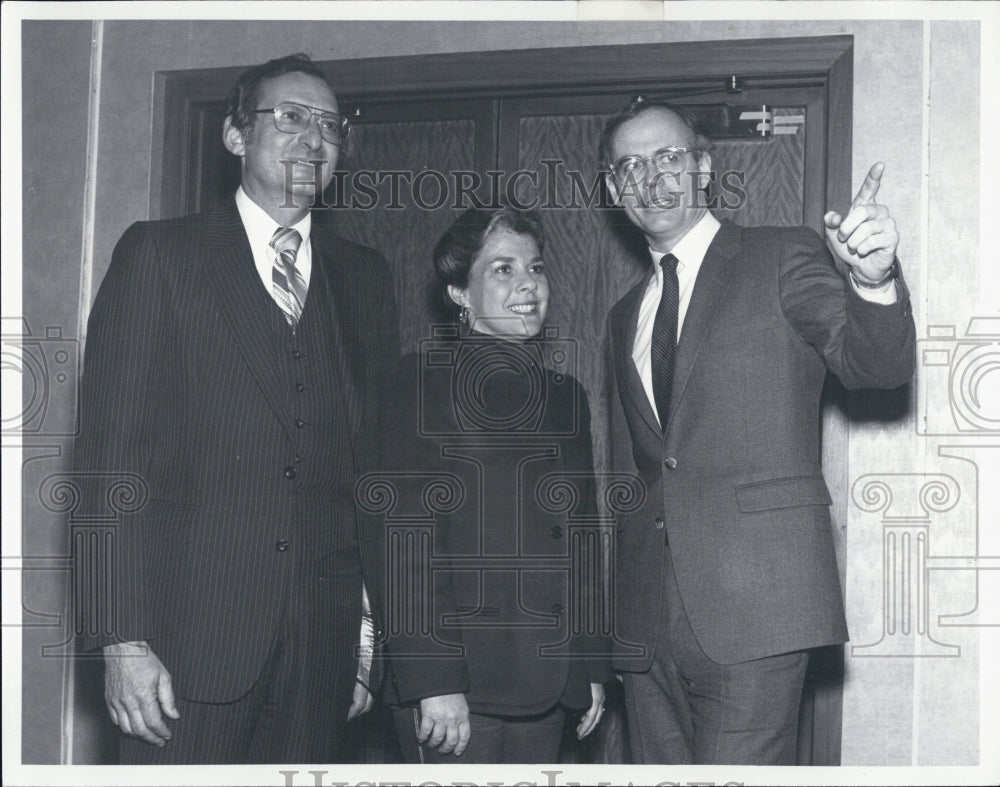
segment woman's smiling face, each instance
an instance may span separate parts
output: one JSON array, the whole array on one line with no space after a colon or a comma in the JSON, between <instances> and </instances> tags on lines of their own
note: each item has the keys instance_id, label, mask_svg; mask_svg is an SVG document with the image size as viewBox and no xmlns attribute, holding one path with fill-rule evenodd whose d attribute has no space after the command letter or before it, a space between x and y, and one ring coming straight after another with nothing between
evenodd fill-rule
<instances>
[{"instance_id":1,"label":"woman's smiling face","mask_svg":"<svg viewBox=\"0 0 1000 787\"><path fill-rule=\"evenodd\" d=\"M468 309L470 327L477 331L510 341L523 341L539 333L544 322L547 309L549 290L543 261L536 242L532 236L500 228L490 233L469 272L468 286L464 289L449 285L449 294L454 301Z\"/></svg>"}]
</instances>

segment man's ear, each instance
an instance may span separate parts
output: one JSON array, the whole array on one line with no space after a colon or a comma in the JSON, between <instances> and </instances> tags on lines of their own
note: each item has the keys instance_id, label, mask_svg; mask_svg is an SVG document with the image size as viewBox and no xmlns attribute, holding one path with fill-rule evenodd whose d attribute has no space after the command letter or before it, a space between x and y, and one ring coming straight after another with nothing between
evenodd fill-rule
<instances>
[{"instance_id":1,"label":"man's ear","mask_svg":"<svg viewBox=\"0 0 1000 787\"><path fill-rule=\"evenodd\" d=\"M709 173L712 171L712 161L710 152L703 152L698 160L698 172L700 173L697 178L697 187L700 189L705 189L709 187L711 180Z\"/></svg>"},{"instance_id":2,"label":"man's ear","mask_svg":"<svg viewBox=\"0 0 1000 787\"><path fill-rule=\"evenodd\" d=\"M620 195L613 176L610 172L605 172L604 177L606 186L612 198L614 204L619 204L620 200Z\"/></svg>"},{"instance_id":3,"label":"man's ear","mask_svg":"<svg viewBox=\"0 0 1000 787\"><path fill-rule=\"evenodd\" d=\"M245 148L246 144L244 138L243 133L233 125L231 116L227 116L224 122L223 137L223 141L227 150L234 155L241 157L245 156Z\"/></svg>"},{"instance_id":4,"label":"man's ear","mask_svg":"<svg viewBox=\"0 0 1000 787\"><path fill-rule=\"evenodd\" d=\"M467 307L468 303L467 291L455 285L447 285L447 291L449 296L453 302L460 306Z\"/></svg>"}]
</instances>

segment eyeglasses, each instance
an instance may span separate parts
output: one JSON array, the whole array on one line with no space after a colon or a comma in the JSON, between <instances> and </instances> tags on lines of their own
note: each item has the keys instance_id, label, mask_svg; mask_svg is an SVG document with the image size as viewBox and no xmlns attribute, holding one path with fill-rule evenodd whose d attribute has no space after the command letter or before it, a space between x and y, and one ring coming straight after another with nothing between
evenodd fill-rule
<instances>
[{"instance_id":1,"label":"eyeglasses","mask_svg":"<svg viewBox=\"0 0 1000 787\"><path fill-rule=\"evenodd\" d=\"M652 164L654 172L671 171L676 171L681 167L684 157L688 153L700 152L701 148L692 148L671 146L659 149L651 157L635 156L626 156L619 159L611 165L610 172L618 182L623 183L628 180L638 183L643 181L650 173L649 165Z\"/></svg>"},{"instance_id":2,"label":"eyeglasses","mask_svg":"<svg viewBox=\"0 0 1000 787\"><path fill-rule=\"evenodd\" d=\"M282 132L292 134L301 133L308 128L314 116L319 118L319 129L323 140L333 144L342 144L349 136L351 128L348 118L339 114L321 110L318 108L291 102L283 102L272 108L254 109L253 114L273 113L275 127Z\"/></svg>"}]
</instances>

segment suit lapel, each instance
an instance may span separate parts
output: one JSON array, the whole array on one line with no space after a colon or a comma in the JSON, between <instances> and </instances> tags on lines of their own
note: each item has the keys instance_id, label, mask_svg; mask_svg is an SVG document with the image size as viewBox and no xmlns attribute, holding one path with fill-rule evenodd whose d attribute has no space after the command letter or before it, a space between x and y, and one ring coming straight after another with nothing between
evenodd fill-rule
<instances>
[{"instance_id":1,"label":"suit lapel","mask_svg":"<svg viewBox=\"0 0 1000 787\"><path fill-rule=\"evenodd\" d=\"M698 274L682 328L675 361L670 411L670 422L675 417L692 369L697 358L704 339L713 322L713 317L724 296L734 271L731 260L741 249L741 233L738 226L723 220L722 225L709 247Z\"/></svg>"},{"instance_id":2,"label":"suit lapel","mask_svg":"<svg viewBox=\"0 0 1000 787\"><path fill-rule=\"evenodd\" d=\"M331 327L331 336L333 359L342 390L352 441L356 440L361 426L364 398L365 361L363 353L364 337L360 335L361 320L352 297L357 295L357 286L351 281L353 260L345 259L344 251L336 242L336 237L326 232L314 222L312 234L314 274L321 270L326 283L331 312L328 323Z\"/></svg>"},{"instance_id":3,"label":"suit lapel","mask_svg":"<svg viewBox=\"0 0 1000 787\"><path fill-rule=\"evenodd\" d=\"M649 276L642 279L626 296L623 306L624 323L623 330L624 336L619 344L617 375L625 383L624 387L635 408L652 431L660 435L660 426L647 396L632 356L632 351L637 331L637 321L642 299L649 282Z\"/></svg>"},{"instance_id":4,"label":"suit lapel","mask_svg":"<svg viewBox=\"0 0 1000 787\"><path fill-rule=\"evenodd\" d=\"M204 229L204 237L207 256L204 264L207 285L214 293L236 344L268 403L290 437L295 434L283 393L283 389L274 359L277 351L266 320L260 320L260 310L256 307L267 299L253 261L253 256L244 228L234 201L230 199L219 209L207 214Z\"/></svg>"}]
</instances>

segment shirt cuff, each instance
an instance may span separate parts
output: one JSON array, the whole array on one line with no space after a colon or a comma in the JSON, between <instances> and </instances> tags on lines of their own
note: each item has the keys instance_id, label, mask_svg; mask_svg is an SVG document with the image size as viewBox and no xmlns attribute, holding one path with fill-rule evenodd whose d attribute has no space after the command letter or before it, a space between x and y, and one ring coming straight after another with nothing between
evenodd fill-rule
<instances>
[{"instance_id":1,"label":"shirt cuff","mask_svg":"<svg viewBox=\"0 0 1000 787\"><path fill-rule=\"evenodd\" d=\"M374 632L373 617L370 602L366 588L363 583L362 590L362 617L360 631L358 651L359 660L356 680L371 691L370 678L374 646Z\"/></svg>"},{"instance_id":2,"label":"shirt cuff","mask_svg":"<svg viewBox=\"0 0 1000 787\"><path fill-rule=\"evenodd\" d=\"M848 279L852 288L862 299L866 301L883 305L893 305L898 299L898 291L895 279L891 279L881 287L877 288L867 288L858 286L854 281L853 277L848 275Z\"/></svg>"}]
</instances>

